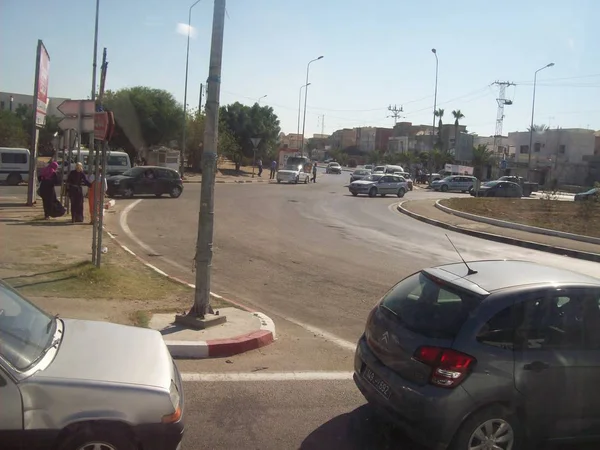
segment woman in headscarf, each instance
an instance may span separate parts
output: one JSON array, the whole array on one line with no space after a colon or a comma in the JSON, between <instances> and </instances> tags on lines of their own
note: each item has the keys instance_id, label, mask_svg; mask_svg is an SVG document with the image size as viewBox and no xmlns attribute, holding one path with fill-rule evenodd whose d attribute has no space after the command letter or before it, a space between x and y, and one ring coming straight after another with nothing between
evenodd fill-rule
<instances>
[{"instance_id":1,"label":"woman in headscarf","mask_svg":"<svg viewBox=\"0 0 600 450\"><path fill-rule=\"evenodd\" d=\"M41 172L39 178L40 183L39 190L39 194L42 199L45 219L49 219L53 214L53 210L57 199L55 190L55 186L58 181L57 171L58 167L58 163L55 161L51 161Z\"/></svg>"},{"instance_id":2,"label":"woman in headscarf","mask_svg":"<svg viewBox=\"0 0 600 450\"><path fill-rule=\"evenodd\" d=\"M81 162L78 162L75 169L70 172L67 179L67 184L68 192L71 204L72 223L80 223L84 221L84 205L83 186L91 186L83 171L83 166Z\"/></svg>"}]
</instances>

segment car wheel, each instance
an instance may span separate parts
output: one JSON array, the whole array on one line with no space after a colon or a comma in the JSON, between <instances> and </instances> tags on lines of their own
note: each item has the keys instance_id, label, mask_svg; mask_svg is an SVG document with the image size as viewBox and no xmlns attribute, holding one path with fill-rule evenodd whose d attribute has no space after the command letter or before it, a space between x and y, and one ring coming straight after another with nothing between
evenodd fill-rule
<instances>
[{"instance_id":1,"label":"car wheel","mask_svg":"<svg viewBox=\"0 0 600 450\"><path fill-rule=\"evenodd\" d=\"M176 186L172 188L169 194L171 198L177 198L181 195L182 191L182 189L178 186Z\"/></svg>"},{"instance_id":2,"label":"car wheel","mask_svg":"<svg viewBox=\"0 0 600 450\"><path fill-rule=\"evenodd\" d=\"M446 185L442 185L440 189L441 189L442 192L447 192L448 190L448 186Z\"/></svg>"},{"instance_id":3,"label":"car wheel","mask_svg":"<svg viewBox=\"0 0 600 450\"><path fill-rule=\"evenodd\" d=\"M377 194L377 189L374 187L372 187L369 191L368 195L370 196L368 197L375 197Z\"/></svg>"},{"instance_id":4,"label":"car wheel","mask_svg":"<svg viewBox=\"0 0 600 450\"><path fill-rule=\"evenodd\" d=\"M455 435L449 450L467 450L483 448L491 448L505 450L519 450L523 448L523 437L521 432L520 423L517 417L504 407L498 406L493 406L479 411L474 414L465 420Z\"/></svg>"},{"instance_id":5,"label":"car wheel","mask_svg":"<svg viewBox=\"0 0 600 450\"><path fill-rule=\"evenodd\" d=\"M386 197L387 194L381 194L380 193L381 197Z\"/></svg>"},{"instance_id":6,"label":"car wheel","mask_svg":"<svg viewBox=\"0 0 600 450\"><path fill-rule=\"evenodd\" d=\"M80 425L60 442L57 448L61 450L134 450L137 448L129 430L122 427L115 427L101 426L89 424Z\"/></svg>"},{"instance_id":7,"label":"car wheel","mask_svg":"<svg viewBox=\"0 0 600 450\"><path fill-rule=\"evenodd\" d=\"M278 179L277 182L279 185L281 182L281 180Z\"/></svg>"},{"instance_id":8,"label":"car wheel","mask_svg":"<svg viewBox=\"0 0 600 450\"><path fill-rule=\"evenodd\" d=\"M7 178L6 183L11 186L15 186L19 184L22 180L21 175L17 173L10 173Z\"/></svg>"},{"instance_id":9,"label":"car wheel","mask_svg":"<svg viewBox=\"0 0 600 450\"><path fill-rule=\"evenodd\" d=\"M155 195L154 193L155 197L159 198L164 194L160 193L155 193Z\"/></svg>"},{"instance_id":10,"label":"car wheel","mask_svg":"<svg viewBox=\"0 0 600 450\"><path fill-rule=\"evenodd\" d=\"M307 177L305 177L304 182L304 184L307 184L309 180L309 178Z\"/></svg>"},{"instance_id":11,"label":"car wheel","mask_svg":"<svg viewBox=\"0 0 600 450\"><path fill-rule=\"evenodd\" d=\"M401 198L404 197L405 193L406 193L404 188L401 188L398 190L397 197Z\"/></svg>"},{"instance_id":12,"label":"car wheel","mask_svg":"<svg viewBox=\"0 0 600 450\"><path fill-rule=\"evenodd\" d=\"M353 196L357 196L358 194L359 193L353 192L351 192Z\"/></svg>"},{"instance_id":13,"label":"car wheel","mask_svg":"<svg viewBox=\"0 0 600 450\"><path fill-rule=\"evenodd\" d=\"M125 198L131 198L134 196L134 192L132 187L126 187L123 192L123 195L121 195Z\"/></svg>"},{"instance_id":14,"label":"car wheel","mask_svg":"<svg viewBox=\"0 0 600 450\"><path fill-rule=\"evenodd\" d=\"M298 184L299 180L299 176L297 176L294 182L294 184Z\"/></svg>"}]
</instances>

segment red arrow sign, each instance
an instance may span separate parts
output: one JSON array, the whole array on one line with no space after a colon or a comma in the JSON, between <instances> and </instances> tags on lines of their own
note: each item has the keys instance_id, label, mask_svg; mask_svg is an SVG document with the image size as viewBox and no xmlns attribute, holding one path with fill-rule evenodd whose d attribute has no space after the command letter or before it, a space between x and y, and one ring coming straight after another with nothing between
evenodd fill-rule
<instances>
[{"instance_id":1,"label":"red arrow sign","mask_svg":"<svg viewBox=\"0 0 600 450\"><path fill-rule=\"evenodd\" d=\"M94 127L94 136L96 140L104 141L107 136L109 125L109 116L107 112L95 112Z\"/></svg>"}]
</instances>

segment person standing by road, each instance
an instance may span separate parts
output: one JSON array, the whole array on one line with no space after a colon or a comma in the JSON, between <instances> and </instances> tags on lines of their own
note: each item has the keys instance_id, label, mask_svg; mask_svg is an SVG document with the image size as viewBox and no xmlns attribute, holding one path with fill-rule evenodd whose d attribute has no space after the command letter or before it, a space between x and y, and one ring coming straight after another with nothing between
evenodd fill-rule
<instances>
[{"instance_id":1,"label":"person standing by road","mask_svg":"<svg viewBox=\"0 0 600 450\"><path fill-rule=\"evenodd\" d=\"M270 179L275 179L276 177L277 163L274 159L271 163L270 174Z\"/></svg>"},{"instance_id":2,"label":"person standing by road","mask_svg":"<svg viewBox=\"0 0 600 450\"><path fill-rule=\"evenodd\" d=\"M106 193L107 189L107 181L105 177L102 177L102 167L99 168L100 179L96 182L94 173L87 178L90 184L88 191L88 202L90 217L90 224L94 224L94 216L96 219L103 210L98 202L98 207L96 212L96 216L94 214L94 206L96 193L99 188L101 179L104 193ZM97 200L100 201L100 199Z\"/></svg>"},{"instance_id":3,"label":"person standing by road","mask_svg":"<svg viewBox=\"0 0 600 450\"><path fill-rule=\"evenodd\" d=\"M82 185L91 186L83 171L83 166L81 162L77 162L75 170L72 170L69 174L67 180L67 187L71 205L72 223L82 223L84 220L84 208L83 203L84 201Z\"/></svg>"},{"instance_id":4,"label":"person standing by road","mask_svg":"<svg viewBox=\"0 0 600 450\"><path fill-rule=\"evenodd\" d=\"M312 182L315 183L316 183L317 168L317 164L316 161L313 165L312 170Z\"/></svg>"},{"instance_id":5,"label":"person standing by road","mask_svg":"<svg viewBox=\"0 0 600 450\"><path fill-rule=\"evenodd\" d=\"M263 166L262 161L260 158L257 162L258 170L258 177L260 177L262 176Z\"/></svg>"},{"instance_id":6,"label":"person standing by road","mask_svg":"<svg viewBox=\"0 0 600 450\"><path fill-rule=\"evenodd\" d=\"M55 187L58 183L58 178L57 174L58 164L56 161L51 161L41 172L39 179L40 180L39 193L43 202L44 215L46 220L54 215L55 202L57 201Z\"/></svg>"}]
</instances>

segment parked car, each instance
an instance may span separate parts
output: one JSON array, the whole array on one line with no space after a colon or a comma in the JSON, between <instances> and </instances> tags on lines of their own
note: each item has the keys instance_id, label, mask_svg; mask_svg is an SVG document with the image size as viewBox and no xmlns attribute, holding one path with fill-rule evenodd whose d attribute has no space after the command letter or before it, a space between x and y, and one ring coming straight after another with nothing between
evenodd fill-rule
<instances>
[{"instance_id":1,"label":"parked car","mask_svg":"<svg viewBox=\"0 0 600 450\"><path fill-rule=\"evenodd\" d=\"M5 450L46 449L75 450L91 449L114 450L179 450L184 430L184 394L180 375L159 331L110 323L59 318L46 313L0 281L0 402L2 409L0 416L1 449Z\"/></svg>"},{"instance_id":2,"label":"parked car","mask_svg":"<svg viewBox=\"0 0 600 450\"><path fill-rule=\"evenodd\" d=\"M384 174L385 172L385 166L375 166L372 171L373 174Z\"/></svg>"},{"instance_id":3,"label":"parked car","mask_svg":"<svg viewBox=\"0 0 600 450\"><path fill-rule=\"evenodd\" d=\"M0 181L4 181L9 185L15 186L22 182L27 182L29 179L29 165L30 153L28 149L22 148L18 148L0 147Z\"/></svg>"},{"instance_id":4,"label":"parked car","mask_svg":"<svg viewBox=\"0 0 600 450\"><path fill-rule=\"evenodd\" d=\"M370 170L362 169L356 169L350 176L350 182L362 179L370 175L371 171Z\"/></svg>"},{"instance_id":5,"label":"parked car","mask_svg":"<svg viewBox=\"0 0 600 450\"><path fill-rule=\"evenodd\" d=\"M413 181L409 173L407 172L394 172L394 175L398 175L403 177L407 182L409 190L412 191L413 189Z\"/></svg>"},{"instance_id":6,"label":"parked car","mask_svg":"<svg viewBox=\"0 0 600 450\"><path fill-rule=\"evenodd\" d=\"M402 177L394 175L373 174L349 184L349 190L353 196L357 196L359 194L366 194L370 197L374 197L378 195L384 197L389 194L403 197L408 190L408 186L406 180Z\"/></svg>"},{"instance_id":7,"label":"parked car","mask_svg":"<svg viewBox=\"0 0 600 450\"><path fill-rule=\"evenodd\" d=\"M157 197L167 194L174 198L178 198L183 191L183 182L178 172L170 168L151 166L136 166L120 175L107 177L107 195L110 197L121 196L125 198L131 198L135 195L154 195Z\"/></svg>"},{"instance_id":8,"label":"parked car","mask_svg":"<svg viewBox=\"0 0 600 450\"><path fill-rule=\"evenodd\" d=\"M364 169L369 170L371 172L373 170L373 166L372 164L368 164L364 166Z\"/></svg>"},{"instance_id":9,"label":"parked car","mask_svg":"<svg viewBox=\"0 0 600 450\"><path fill-rule=\"evenodd\" d=\"M340 164L336 162L330 162L326 168L326 173L329 174L341 174L342 172L342 168Z\"/></svg>"},{"instance_id":10,"label":"parked car","mask_svg":"<svg viewBox=\"0 0 600 450\"><path fill-rule=\"evenodd\" d=\"M593 200L600 201L600 188L593 188L589 190L581 193L577 193L574 197L575 202L576 201Z\"/></svg>"},{"instance_id":11,"label":"parked car","mask_svg":"<svg viewBox=\"0 0 600 450\"><path fill-rule=\"evenodd\" d=\"M520 198L524 195L521 186L516 183L505 181L491 181L482 184L477 191L474 189L469 190L471 196L484 197L501 197Z\"/></svg>"},{"instance_id":12,"label":"parked car","mask_svg":"<svg viewBox=\"0 0 600 450\"><path fill-rule=\"evenodd\" d=\"M600 437L600 395L596 387L600 374L600 279L558 268L548 267L529 262L501 260L451 264L422 270L401 281L382 298L368 316L365 330L357 345L354 364L354 381L369 403L384 416L396 424L415 440L430 448L458 450L485 449L520 450L538 448L524 441L585 439Z\"/></svg>"},{"instance_id":13,"label":"parked car","mask_svg":"<svg viewBox=\"0 0 600 450\"><path fill-rule=\"evenodd\" d=\"M393 174L397 172L404 172L404 168L402 166L394 165L386 165L385 168L385 173L389 174Z\"/></svg>"},{"instance_id":14,"label":"parked car","mask_svg":"<svg viewBox=\"0 0 600 450\"><path fill-rule=\"evenodd\" d=\"M469 192L470 190L475 184L477 180L475 177L470 176L458 175L449 176L442 179L433 181L431 184L432 188L436 191L441 191L443 192L452 191Z\"/></svg>"},{"instance_id":15,"label":"parked car","mask_svg":"<svg viewBox=\"0 0 600 450\"><path fill-rule=\"evenodd\" d=\"M539 189L539 184L532 182L528 182L525 178L517 176L513 176L507 175L509 176L504 176L500 177L497 181L507 181L515 183L520 185L523 192L523 196L529 197L532 192L537 192Z\"/></svg>"}]
</instances>

